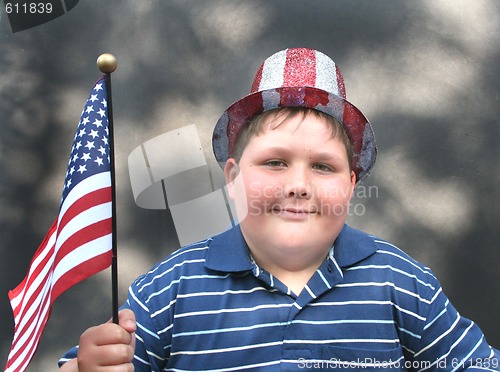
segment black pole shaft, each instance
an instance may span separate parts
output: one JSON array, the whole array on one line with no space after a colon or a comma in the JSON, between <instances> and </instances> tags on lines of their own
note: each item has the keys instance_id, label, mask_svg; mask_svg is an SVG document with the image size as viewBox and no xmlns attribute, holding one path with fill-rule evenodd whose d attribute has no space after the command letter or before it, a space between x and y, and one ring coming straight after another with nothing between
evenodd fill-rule
<instances>
[{"instance_id":1,"label":"black pole shaft","mask_svg":"<svg viewBox=\"0 0 500 372\"><path fill-rule=\"evenodd\" d=\"M114 134L113 111L111 81L111 74L106 72L105 77L107 92L108 125L110 149L110 164L112 199L112 261L111 266L112 288L112 315L113 323L118 324L118 264L117 241L116 194L115 169L115 157Z\"/></svg>"}]
</instances>

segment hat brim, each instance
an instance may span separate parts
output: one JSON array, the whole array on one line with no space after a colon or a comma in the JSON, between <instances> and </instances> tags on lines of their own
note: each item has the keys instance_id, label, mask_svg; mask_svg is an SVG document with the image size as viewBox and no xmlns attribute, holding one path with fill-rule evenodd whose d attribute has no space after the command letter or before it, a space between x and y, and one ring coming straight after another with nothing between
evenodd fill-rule
<instances>
[{"instance_id":1,"label":"hat brim","mask_svg":"<svg viewBox=\"0 0 500 372\"><path fill-rule=\"evenodd\" d=\"M373 129L370 123L360 110L348 101L336 95L314 87L281 87L252 93L233 103L223 114L218 121L214 129L212 141L213 149L216 159L223 169L226 162L232 155L237 137L241 129L254 117L264 112L278 108L289 107L302 107L317 110L334 117L344 128L351 142L354 156L353 163L353 168L358 183L368 176L374 165L377 155L377 151Z\"/></svg>"}]
</instances>

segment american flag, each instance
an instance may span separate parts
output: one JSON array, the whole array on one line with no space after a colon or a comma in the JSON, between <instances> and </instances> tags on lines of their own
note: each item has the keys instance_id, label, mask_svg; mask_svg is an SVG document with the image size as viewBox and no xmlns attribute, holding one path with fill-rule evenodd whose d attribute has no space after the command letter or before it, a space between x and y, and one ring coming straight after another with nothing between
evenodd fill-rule
<instances>
[{"instance_id":1,"label":"american flag","mask_svg":"<svg viewBox=\"0 0 500 372\"><path fill-rule=\"evenodd\" d=\"M73 285L106 268L111 264L112 252L112 193L109 132L108 121L107 93L104 76L94 86L81 115L71 151L58 216L32 259L28 273L24 279L16 288L9 292L9 296L14 315L15 328L13 340L5 371L25 371L37 348L43 330L50 314L50 308L58 296Z\"/></svg>"}]
</instances>

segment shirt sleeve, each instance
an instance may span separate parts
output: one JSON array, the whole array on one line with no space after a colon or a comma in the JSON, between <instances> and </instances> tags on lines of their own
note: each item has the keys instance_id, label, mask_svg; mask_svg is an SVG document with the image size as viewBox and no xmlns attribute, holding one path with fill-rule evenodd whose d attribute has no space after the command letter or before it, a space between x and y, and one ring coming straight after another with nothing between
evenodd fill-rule
<instances>
[{"instance_id":1,"label":"shirt sleeve","mask_svg":"<svg viewBox=\"0 0 500 372\"><path fill-rule=\"evenodd\" d=\"M167 324L159 324L150 311L150 304L147 299L142 297L141 288L137 280L129 289L127 305L135 314L137 327L136 332L136 345L134 359L135 372L162 371L167 362L169 354L169 344L165 339L166 335L171 333L168 331L171 327Z\"/></svg>"},{"instance_id":2,"label":"shirt sleeve","mask_svg":"<svg viewBox=\"0 0 500 372\"><path fill-rule=\"evenodd\" d=\"M59 359L58 363L58 367L60 368L67 362L77 357L78 350L78 346L75 346L69 350Z\"/></svg>"},{"instance_id":3,"label":"shirt sleeve","mask_svg":"<svg viewBox=\"0 0 500 372\"><path fill-rule=\"evenodd\" d=\"M500 355L499 351L491 347L487 342L482 331L474 322L461 316L444 294L440 286L438 287L429 305L429 311L423 326L418 350L415 350L414 357L415 364L428 370L450 371L479 370L499 371Z\"/></svg>"}]
</instances>

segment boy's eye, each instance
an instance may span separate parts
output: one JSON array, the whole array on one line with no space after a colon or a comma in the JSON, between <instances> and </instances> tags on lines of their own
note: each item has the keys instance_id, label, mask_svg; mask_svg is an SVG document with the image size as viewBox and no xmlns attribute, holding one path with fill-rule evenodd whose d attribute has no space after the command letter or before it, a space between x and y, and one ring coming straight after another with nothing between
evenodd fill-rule
<instances>
[{"instance_id":1,"label":"boy's eye","mask_svg":"<svg viewBox=\"0 0 500 372\"><path fill-rule=\"evenodd\" d=\"M323 172L330 172L334 171L334 168L328 165L320 163L313 165L313 169Z\"/></svg>"},{"instance_id":2,"label":"boy's eye","mask_svg":"<svg viewBox=\"0 0 500 372\"><path fill-rule=\"evenodd\" d=\"M265 165L272 168L281 168L286 167L286 163L284 161L280 160L270 160L265 162Z\"/></svg>"}]
</instances>

